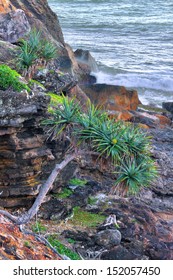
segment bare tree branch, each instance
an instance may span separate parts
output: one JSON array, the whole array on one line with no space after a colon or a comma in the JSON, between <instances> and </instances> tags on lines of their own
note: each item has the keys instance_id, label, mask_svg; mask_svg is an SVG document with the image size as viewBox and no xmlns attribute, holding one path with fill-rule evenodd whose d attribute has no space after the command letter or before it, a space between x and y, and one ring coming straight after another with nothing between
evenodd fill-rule
<instances>
[{"instance_id":1,"label":"bare tree branch","mask_svg":"<svg viewBox=\"0 0 173 280\"><path fill-rule=\"evenodd\" d=\"M55 165L55 167L52 171L46 182L45 182L41 188L37 197L31 208L25 213L22 216L18 217L15 216L4 210L0 210L0 214L4 215L5 216L15 223L19 225L28 223L36 214L38 212L39 208L44 200L44 199L48 192L52 187L55 180L57 176L66 165L78 156L74 153L70 155L69 155L60 163Z\"/></svg>"}]
</instances>

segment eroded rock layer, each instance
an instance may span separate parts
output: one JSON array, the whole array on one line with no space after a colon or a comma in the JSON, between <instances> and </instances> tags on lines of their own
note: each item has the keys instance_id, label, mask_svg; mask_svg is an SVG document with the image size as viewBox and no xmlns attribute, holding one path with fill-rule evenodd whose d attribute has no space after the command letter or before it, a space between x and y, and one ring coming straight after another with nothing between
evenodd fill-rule
<instances>
[{"instance_id":1,"label":"eroded rock layer","mask_svg":"<svg viewBox=\"0 0 173 280\"><path fill-rule=\"evenodd\" d=\"M24 93L18 93L6 91L0 91L0 190L1 194L0 199L0 206L9 207L17 205L26 205L25 201L29 196L30 198L38 193L39 185L40 183L39 178L44 162L52 158L51 152L44 144L45 137L42 129L40 125L41 122L44 118L46 111L49 98L42 94L36 94L35 96L29 97ZM12 199L6 199L10 197Z\"/></svg>"}]
</instances>

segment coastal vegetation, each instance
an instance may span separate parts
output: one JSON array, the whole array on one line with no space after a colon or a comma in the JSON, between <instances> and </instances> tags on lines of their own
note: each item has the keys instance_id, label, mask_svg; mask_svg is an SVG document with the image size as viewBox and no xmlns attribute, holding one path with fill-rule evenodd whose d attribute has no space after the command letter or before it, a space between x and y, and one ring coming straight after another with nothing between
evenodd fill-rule
<instances>
[{"instance_id":1,"label":"coastal vegetation","mask_svg":"<svg viewBox=\"0 0 173 280\"><path fill-rule=\"evenodd\" d=\"M63 137L69 140L72 148L80 155L82 146L83 151L96 154L100 158L102 157L111 162L112 166L112 172L118 175L115 182L115 186L113 192L123 195L128 194L135 194L144 186L149 186L157 176L157 167L151 155L151 139L139 128L131 124L127 124L121 121L110 120L107 114L91 104L88 104L87 112L83 112L75 99L71 99L62 95L59 104L56 109L50 110L51 114L50 118L44 121L43 124L47 125L47 129L48 137L54 139ZM55 98L53 95L53 105L55 102Z\"/></svg>"},{"instance_id":2,"label":"coastal vegetation","mask_svg":"<svg viewBox=\"0 0 173 280\"><path fill-rule=\"evenodd\" d=\"M22 70L23 75L30 78L31 76L34 72L36 67L41 65L46 66L47 62L49 61L57 56L57 49L55 45L51 42L45 39L42 39L42 35L40 31L37 31L34 27L28 35L27 39L21 39L19 43L19 53L17 59L17 64L19 69Z\"/></svg>"},{"instance_id":3,"label":"coastal vegetation","mask_svg":"<svg viewBox=\"0 0 173 280\"><path fill-rule=\"evenodd\" d=\"M19 92L23 90L31 91L30 90L30 89L25 83L20 81L20 74L16 71L11 69L9 66L1 64L0 67L0 89L2 90L6 90L11 88L13 90Z\"/></svg>"}]
</instances>

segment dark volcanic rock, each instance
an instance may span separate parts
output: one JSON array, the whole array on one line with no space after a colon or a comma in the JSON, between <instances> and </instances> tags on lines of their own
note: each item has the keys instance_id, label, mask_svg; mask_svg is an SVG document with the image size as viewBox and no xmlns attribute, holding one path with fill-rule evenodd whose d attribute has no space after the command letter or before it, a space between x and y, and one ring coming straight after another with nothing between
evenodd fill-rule
<instances>
[{"instance_id":1,"label":"dark volcanic rock","mask_svg":"<svg viewBox=\"0 0 173 280\"><path fill-rule=\"evenodd\" d=\"M134 255L127 250L127 249L120 245L121 246L118 246L111 250L105 251L107 252L102 253L100 259L103 260L132 260L136 259Z\"/></svg>"},{"instance_id":2,"label":"dark volcanic rock","mask_svg":"<svg viewBox=\"0 0 173 280\"><path fill-rule=\"evenodd\" d=\"M163 102L162 105L162 107L173 114L173 102Z\"/></svg>"},{"instance_id":3,"label":"dark volcanic rock","mask_svg":"<svg viewBox=\"0 0 173 280\"><path fill-rule=\"evenodd\" d=\"M94 236L96 244L108 248L110 247L119 245L121 241L121 235L120 231L119 231L115 229L105 229L107 230L103 230L99 232Z\"/></svg>"}]
</instances>

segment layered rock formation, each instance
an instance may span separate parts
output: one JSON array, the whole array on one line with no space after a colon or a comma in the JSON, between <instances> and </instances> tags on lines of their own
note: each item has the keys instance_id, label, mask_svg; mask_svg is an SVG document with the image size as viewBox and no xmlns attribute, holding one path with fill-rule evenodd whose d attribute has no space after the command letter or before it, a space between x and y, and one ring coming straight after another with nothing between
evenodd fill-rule
<instances>
[{"instance_id":1,"label":"layered rock formation","mask_svg":"<svg viewBox=\"0 0 173 280\"><path fill-rule=\"evenodd\" d=\"M41 121L45 116L46 111L49 98L40 93L33 96L28 97L26 93L18 93L7 91L0 91L0 171L0 190L1 194L0 199L0 206L8 207L26 205L30 203L38 192L40 184L39 177L44 163L49 161L53 157L50 150L44 144L45 137L43 130L40 126Z\"/></svg>"}]
</instances>

